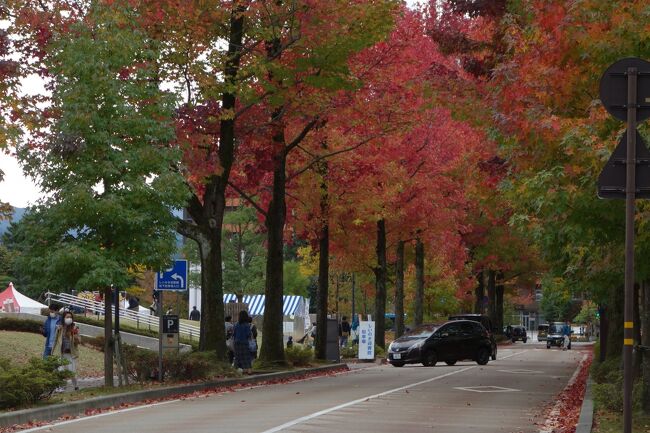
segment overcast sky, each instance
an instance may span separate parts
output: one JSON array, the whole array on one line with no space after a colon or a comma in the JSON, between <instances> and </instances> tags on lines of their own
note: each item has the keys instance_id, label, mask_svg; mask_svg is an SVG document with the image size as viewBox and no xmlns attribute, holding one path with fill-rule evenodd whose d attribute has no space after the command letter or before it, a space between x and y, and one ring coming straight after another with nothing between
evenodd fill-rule
<instances>
[{"instance_id":1,"label":"overcast sky","mask_svg":"<svg viewBox=\"0 0 650 433\"><path fill-rule=\"evenodd\" d=\"M0 170L4 172L5 176L4 181L0 183L0 202L7 202L16 207L25 207L35 203L41 196L41 192L33 180L26 177L15 158L0 152ZM42 91L42 84L34 81L25 83L25 92L32 93ZM423 2L425 0L406 0L406 4L413 5Z\"/></svg>"}]
</instances>

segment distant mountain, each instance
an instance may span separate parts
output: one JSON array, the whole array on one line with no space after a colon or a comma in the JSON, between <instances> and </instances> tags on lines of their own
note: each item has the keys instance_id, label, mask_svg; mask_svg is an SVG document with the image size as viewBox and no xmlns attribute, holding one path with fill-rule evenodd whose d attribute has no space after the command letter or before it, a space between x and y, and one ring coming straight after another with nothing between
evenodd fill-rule
<instances>
[{"instance_id":1,"label":"distant mountain","mask_svg":"<svg viewBox=\"0 0 650 433\"><path fill-rule=\"evenodd\" d=\"M17 222L21 220L23 216L26 211L26 208L14 208L14 212L11 219L9 220L0 220L0 237L3 235L8 228L12 221L13 222Z\"/></svg>"}]
</instances>

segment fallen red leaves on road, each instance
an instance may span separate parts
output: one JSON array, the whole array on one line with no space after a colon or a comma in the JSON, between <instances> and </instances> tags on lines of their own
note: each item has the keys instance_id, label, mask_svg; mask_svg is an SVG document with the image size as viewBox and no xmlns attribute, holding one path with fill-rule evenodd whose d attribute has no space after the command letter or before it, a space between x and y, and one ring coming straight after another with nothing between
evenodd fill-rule
<instances>
[{"instance_id":1,"label":"fallen red leaves on road","mask_svg":"<svg viewBox=\"0 0 650 433\"><path fill-rule=\"evenodd\" d=\"M156 399L148 399L133 403L124 403L118 406L113 406L105 408L93 409L86 410L83 415L77 416L65 415L53 421L38 421L7 427L0 427L0 433L11 433L26 429L33 428L86 416L90 416L122 409L159 403L175 400L182 400L194 398L202 398L218 394L223 394L249 388L279 384L286 384L319 377L334 376L351 370L347 367L342 367L337 369L321 372L311 372L300 374L290 378L268 380L251 384L241 384L230 386L222 386L194 392L187 394L178 394Z\"/></svg>"},{"instance_id":2,"label":"fallen red leaves on road","mask_svg":"<svg viewBox=\"0 0 650 433\"><path fill-rule=\"evenodd\" d=\"M578 422L585 392L586 384L593 355L589 350L584 356L580 363L576 373L571 379L569 383L558 396L556 402L551 405L544 410L543 414L546 421L540 430L555 433L575 433L576 426Z\"/></svg>"}]
</instances>

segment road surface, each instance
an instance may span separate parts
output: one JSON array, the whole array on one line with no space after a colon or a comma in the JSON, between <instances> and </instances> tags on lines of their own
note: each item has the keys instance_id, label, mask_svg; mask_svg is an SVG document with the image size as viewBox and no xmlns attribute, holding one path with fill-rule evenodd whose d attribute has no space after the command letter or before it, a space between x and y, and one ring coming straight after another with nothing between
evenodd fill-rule
<instances>
[{"instance_id":1,"label":"road surface","mask_svg":"<svg viewBox=\"0 0 650 433\"><path fill-rule=\"evenodd\" d=\"M483 367L471 362L460 362L454 366L439 364L435 367L409 366L398 368L390 366L373 366L334 376L310 379L293 383L264 386L205 397L171 401L113 412L29 430L60 433L111 433L115 432L144 433L210 433L217 432L240 433L327 433L349 431L360 433L419 433L423 432L454 433L480 432L485 433L539 433L540 412L567 385L585 351L576 350L546 349L543 345L519 342L508 348L500 348L499 359Z\"/></svg>"}]
</instances>

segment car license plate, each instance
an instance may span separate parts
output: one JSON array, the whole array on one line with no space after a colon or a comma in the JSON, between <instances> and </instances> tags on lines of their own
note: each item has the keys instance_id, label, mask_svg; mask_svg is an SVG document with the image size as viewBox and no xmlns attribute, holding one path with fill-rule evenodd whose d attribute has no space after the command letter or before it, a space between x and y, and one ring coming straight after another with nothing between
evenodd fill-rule
<instances>
[{"instance_id":1,"label":"car license plate","mask_svg":"<svg viewBox=\"0 0 650 433\"><path fill-rule=\"evenodd\" d=\"M397 353L393 354L393 359L401 359L401 354Z\"/></svg>"}]
</instances>

